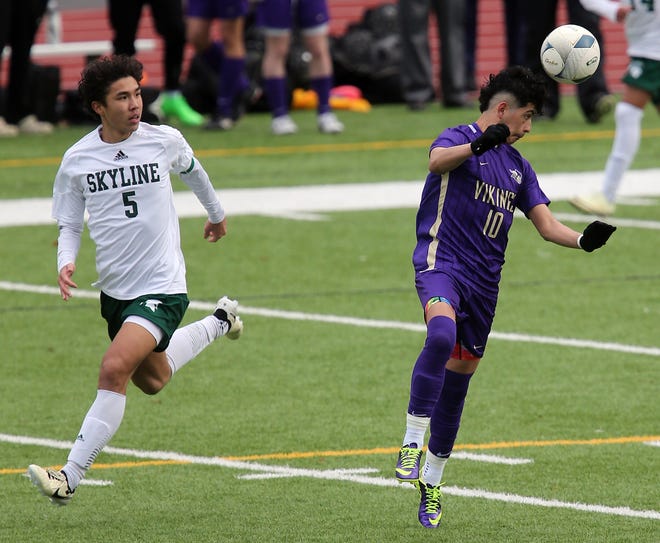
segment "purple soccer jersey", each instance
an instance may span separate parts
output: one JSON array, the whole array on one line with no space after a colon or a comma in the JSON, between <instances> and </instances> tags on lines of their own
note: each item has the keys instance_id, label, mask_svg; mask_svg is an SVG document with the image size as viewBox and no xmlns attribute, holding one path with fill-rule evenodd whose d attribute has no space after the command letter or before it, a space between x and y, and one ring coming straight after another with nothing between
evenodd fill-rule
<instances>
[{"instance_id":1,"label":"purple soccer jersey","mask_svg":"<svg viewBox=\"0 0 660 543\"><path fill-rule=\"evenodd\" d=\"M290 31L293 27L295 21L296 27L305 32L328 24L329 18L327 0L263 0L257 4L257 16L258 24L271 31Z\"/></svg>"},{"instance_id":2,"label":"purple soccer jersey","mask_svg":"<svg viewBox=\"0 0 660 543\"><path fill-rule=\"evenodd\" d=\"M528 161L512 146L503 144L478 156L472 156L454 170L441 174L429 173L426 179L416 220L417 244L413 253L413 264L417 273L429 270L441 270L470 284L482 291L496 296L515 207L527 214L534 206L551 202L539 187L537 176ZM436 139L430 147L451 147L471 142L483 133L475 123L446 129Z\"/></svg>"}]
</instances>

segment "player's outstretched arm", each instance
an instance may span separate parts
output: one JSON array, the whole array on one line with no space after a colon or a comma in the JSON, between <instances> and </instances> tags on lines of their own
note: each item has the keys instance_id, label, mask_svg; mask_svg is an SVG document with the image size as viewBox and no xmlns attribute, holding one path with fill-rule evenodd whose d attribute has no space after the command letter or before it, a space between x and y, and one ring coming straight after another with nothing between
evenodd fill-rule
<instances>
[{"instance_id":1,"label":"player's outstretched arm","mask_svg":"<svg viewBox=\"0 0 660 543\"><path fill-rule=\"evenodd\" d=\"M579 248L589 252L602 247L617 228L608 224L598 221L596 221L587 226L582 234L570 228L559 221L552 214L547 205L537 205L527 214L541 236L546 240L570 248Z\"/></svg>"}]
</instances>

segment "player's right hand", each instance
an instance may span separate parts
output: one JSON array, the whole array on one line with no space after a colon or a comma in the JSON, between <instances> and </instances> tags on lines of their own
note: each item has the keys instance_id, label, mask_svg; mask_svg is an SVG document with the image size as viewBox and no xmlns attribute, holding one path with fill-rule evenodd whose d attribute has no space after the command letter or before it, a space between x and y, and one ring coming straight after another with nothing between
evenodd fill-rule
<instances>
[{"instance_id":1,"label":"player's right hand","mask_svg":"<svg viewBox=\"0 0 660 543\"><path fill-rule=\"evenodd\" d=\"M483 134L473 141L470 145L472 151L474 155L478 156L500 144L505 143L510 134L510 131L507 125L503 123L499 123L487 127Z\"/></svg>"},{"instance_id":2,"label":"player's right hand","mask_svg":"<svg viewBox=\"0 0 660 543\"><path fill-rule=\"evenodd\" d=\"M219 223L211 223L208 219L206 222L204 228L204 239L210 242L214 243L218 241L227 234L226 218Z\"/></svg>"},{"instance_id":3,"label":"player's right hand","mask_svg":"<svg viewBox=\"0 0 660 543\"><path fill-rule=\"evenodd\" d=\"M74 263L69 263L64 266L61 269L58 276L58 284L62 298L65 302L72 296L70 288L77 288L77 284L71 279L72 276L75 272L76 268Z\"/></svg>"}]
</instances>

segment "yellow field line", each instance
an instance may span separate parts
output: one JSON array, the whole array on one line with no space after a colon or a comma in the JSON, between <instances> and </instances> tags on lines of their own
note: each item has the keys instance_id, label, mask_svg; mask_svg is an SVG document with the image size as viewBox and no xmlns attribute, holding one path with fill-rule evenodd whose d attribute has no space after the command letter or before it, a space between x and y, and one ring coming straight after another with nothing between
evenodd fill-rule
<instances>
[{"instance_id":1,"label":"yellow field line","mask_svg":"<svg viewBox=\"0 0 660 543\"><path fill-rule=\"evenodd\" d=\"M660 436L625 436L620 437L568 440L564 439L556 440L538 440L484 443L455 445L454 450L485 450L530 447L570 446L587 445L591 446L600 445L639 443L649 441L660 441ZM296 452L220 457L225 460L238 461L271 460L275 459L282 460L313 458L355 456L370 456L384 454L394 454L398 452L399 447L389 447L385 448L355 449L332 451L318 451ZM148 461L135 461L111 463L95 463L91 469L107 469L189 464L189 461L181 460L152 460ZM25 473L25 468L0 468L0 475Z\"/></svg>"},{"instance_id":2,"label":"yellow field line","mask_svg":"<svg viewBox=\"0 0 660 543\"><path fill-rule=\"evenodd\" d=\"M256 156L315 153L370 151L417 148L427 148L430 144L431 138L407 140L319 144L237 148L204 149L196 150L196 156L201 157L223 157ZM590 131L552 134L530 135L523 140L530 143L542 143L556 141L578 141L612 139L614 135L614 130L601 130L597 131ZM0 160L0 168L21 168L31 166L50 166L59 164L62 157L43 157L41 158L10 159ZM660 128L642 129L642 136L646 138L660 136Z\"/></svg>"},{"instance_id":3,"label":"yellow field line","mask_svg":"<svg viewBox=\"0 0 660 543\"><path fill-rule=\"evenodd\" d=\"M599 445L635 443L660 440L660 436L627 436L623 437L577 440L516 441L510 442L494 442L482 444L457 444L453 450L483 450L530 447L568 446L583 445ZM240 461L275 459L294 459L322 457L355 456L385 454L394 454L399 451L399 447L360 449L337 451L316 451L300 452L278 453L255 455L224 457L222 459Z\"/></svg>"},{"instance_id":4,"label":"yellow field line","mask_svg":"<svg viewBox=\"0 0 660 543\"><path fill-rule=\"evenodd\" d=\"M106 463L97 463L92 466L92 469L104 469L127 468L151 466L172 465L189 464L189 461L165 460L151 460L149 461L136 462L134 461L128 462ZM13 474L21 474L26 472L26 468L11 469L7 468L8 469L0 469L0 475ZM60 468L63 466L50 466L49 467Z\"/></svg>"}]
</instances>

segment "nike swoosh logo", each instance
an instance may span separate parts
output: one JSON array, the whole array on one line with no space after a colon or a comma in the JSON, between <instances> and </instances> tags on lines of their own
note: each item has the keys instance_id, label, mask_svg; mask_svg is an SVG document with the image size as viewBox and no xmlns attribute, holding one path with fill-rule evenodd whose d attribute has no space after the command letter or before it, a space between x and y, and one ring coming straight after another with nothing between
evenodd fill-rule
<instances>
[{"instance_id":1,"label":"nike swoosh logo","mask_svg":"<svg viewBox=\"0 0 660 543\"><path fill-rule=\"evenodd\" d=\"M408 470L400 468L396 468L396 472L402 475L409 475L412 473L412 469Z\"/></svg>"}]
</instances>

